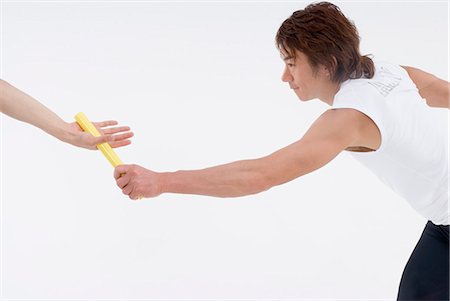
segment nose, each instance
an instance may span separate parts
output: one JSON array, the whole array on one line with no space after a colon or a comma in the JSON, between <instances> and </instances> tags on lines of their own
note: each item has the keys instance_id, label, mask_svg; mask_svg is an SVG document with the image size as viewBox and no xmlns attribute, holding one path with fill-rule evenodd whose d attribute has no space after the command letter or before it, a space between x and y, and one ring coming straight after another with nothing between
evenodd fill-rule
<instances>
[{"instance_id":1,"label":"nose","mask_svg":"<svg viewBox=\"0 0 450 301\"><path fill-rule=\"evenodd\" d=\"M293 78L289 71L287 66L286 65L282 74L281 80L284 82L288 82L293 81Z\"/></svg>"}]
</instances>

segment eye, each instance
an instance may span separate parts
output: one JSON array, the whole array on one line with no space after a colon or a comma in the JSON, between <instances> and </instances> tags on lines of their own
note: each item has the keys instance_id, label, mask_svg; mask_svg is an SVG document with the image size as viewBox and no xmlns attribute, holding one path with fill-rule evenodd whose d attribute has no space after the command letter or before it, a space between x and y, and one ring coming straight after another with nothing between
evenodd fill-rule
<instances>
[{"instance_id":1,"label":"eye","mask_svg":"<svg viewBox=\"0 0 450 301\"><path fill-rule=\"evenodd\" d=\"M288 63L287 66L290 67L296 66L294 64L290 63Z\"/></svg>"}]
</instances>

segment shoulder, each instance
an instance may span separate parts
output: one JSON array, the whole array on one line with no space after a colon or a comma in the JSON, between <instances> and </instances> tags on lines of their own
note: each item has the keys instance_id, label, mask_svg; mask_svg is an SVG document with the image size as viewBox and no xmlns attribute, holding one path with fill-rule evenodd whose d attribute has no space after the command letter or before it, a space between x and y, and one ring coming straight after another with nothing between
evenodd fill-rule
<instances>
[{"instance_id":1,"label":"shoulder","mask_svg":"<svg viewBox=\"0 0 450 301\"><path fill-rule=\"evenodd\" d=\"M367 117L359 111L351 108L346 108L338 109L332 108L323 113L312 125L305 136L305 138L310 137L319 137L336 141L340 141L344 144L353 142L356 138L357 140L366 121Z\"/></svg>"},{"instance_id":2,"label":"shoulder","mask_svg":"<svg viewBox=\"0 0 450 301\"><path fill-rule=\"evenodd\" d=\"M365 118L365 114L360 111L356 109L350 108L331 108L322 114L315 122L321 122L330 125L334 125L333 130L337 131L340 129L344 129L352 132L356 130L362 125L364 124Z\"/></svg>"},{"instance_id":3,"label":"shoulder","mask_svg":"<svg viewBox=\"0 0 450 301\"><path fill-rule=\"evenodd\" d=\"M381 142L381 131L372 118L359 110L351 108L342 108L338 109L331 109L322 114L313 124L304 137L305 141L318 140L326 141L337 149L345 149L349 147L364 147L374 150L379 149Z\"/></svg>"}]
</instances>

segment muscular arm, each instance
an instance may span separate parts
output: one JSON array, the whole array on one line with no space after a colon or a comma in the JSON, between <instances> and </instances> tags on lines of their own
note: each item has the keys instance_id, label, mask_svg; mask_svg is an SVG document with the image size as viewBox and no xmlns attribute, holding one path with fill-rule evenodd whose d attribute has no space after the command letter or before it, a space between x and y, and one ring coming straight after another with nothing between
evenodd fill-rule
<instances>
[{"instance_id":1,"label":"muscular arm","mask_svg":"<svg viewBox=\"0 0 450 301\"><path fill-rule=\"evenodd\" d=\"M300 140L265 157L257 159L240 161L201 170L181 171L157 174L153 181L161 183L161 190L156 192L154 196L165 192L174 193L206 195L220 197L235 197L258 193L284 183L311 172L327 164L343 150L349 146L357 144L363 122L367 122L365 115L350 109L328 110L317 120ZM136 187L130 187L131 197L144 196L150 197L149 192ZM116 179L123 172L129 173L129 169L125 168L121 170L119 166L116 170ZM148 188L152 181L141 183ZM122 189L126 184L119 183ZM130 185L130 179L124 179Z\"/></svg>"},{"instance_id":2,"label":"muscular arm","mask_svg":"<svg viewBox=\"0 0 450 301\"><path fill-rule=\"evenodd\" d=\"M429 73L423 71L419 69L407 66L401 66L406 70L418 89L420 94L422 98L424 98L429 106L432 107L450 108L450 83L444 80L440 79L433 75Z\"/></svg>"}]
</instances>

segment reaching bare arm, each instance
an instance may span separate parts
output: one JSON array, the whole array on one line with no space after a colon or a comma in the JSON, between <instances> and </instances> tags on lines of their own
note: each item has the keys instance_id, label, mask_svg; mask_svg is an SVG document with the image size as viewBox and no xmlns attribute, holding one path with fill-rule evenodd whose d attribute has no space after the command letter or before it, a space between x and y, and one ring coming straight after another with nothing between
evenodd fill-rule
<instances>
[{"instance_id":1,"label":"reaching bare arm","mask_svg":"<svg viewBox=\"0 0 450 301\"><path fill-rule=\"evenodd\" d=\"M418 89L421 97L425 99L427 103L430 107L437 107L446 108L450 109L450 83L435 76L434 75L413 67L405 66L401 66L406 70Z\"/></svg>"},{"instance_id":2,"label":"reaching bare arm","mask_svg":"<svg viewBox=\"0 0 450 301\"><path fill-rule=\"evenodd\" d=\"M313 171L325 165L346 148L353 145L359 145L359 138L363 124L369 120L365 115L354 110L348 109L340 109L326 111L311 127L302 139L265 157L251 160L245 160L199 170L191 170L161 173L154 172L137 165L121 165L116 167L114 175L121 191L132 199L137 199L141 197L155 197L162 193L173 193L205 195L219 197L236 197L259 193L274 186L282 184Z\"/></svg>"},{"instance_id":3,"label":"reaching bare arm","mask_svg":"<svg viewBox=\"0 0 450 301\"><path fill-rule=\"evenodd\" d=\"M118 147L130 144L129 138L133 137L133 133L129 132L130 127L123 127L103 128L109 126L116 125L117 121L106 121L95 123L94 124L99 130L102 135L101 137L94 137L88 133L83 132L76 122L68 123L63 120L52 111L33 98L5 81L0 79L0 112L1 112L13 118L33 125L39 128L62 141L81 147L91 149L96 149L96 145L103 142L109 142L112 147Z\"/></svg>"}]
</instances>

